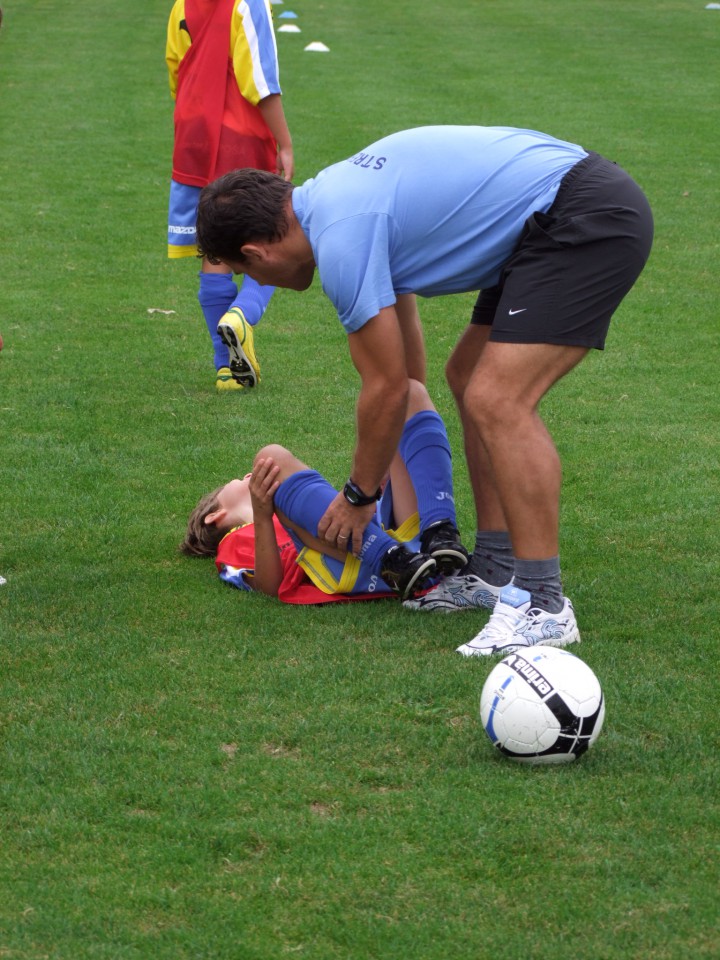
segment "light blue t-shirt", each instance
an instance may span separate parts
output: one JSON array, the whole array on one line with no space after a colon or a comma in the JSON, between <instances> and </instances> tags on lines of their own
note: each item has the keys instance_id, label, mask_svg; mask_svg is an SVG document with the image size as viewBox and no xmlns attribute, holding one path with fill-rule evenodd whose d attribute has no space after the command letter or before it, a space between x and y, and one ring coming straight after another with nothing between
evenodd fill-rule
<instances>
[{"instance_id":1,"label":"light blue t-shirt","mask_svg":"<svg viewBox=\"0 0 720 960\"><path fill-rule=\"evenodd\" d=\"M312 247L323 289L334 305L347 333L355 332L384 307L394 305L398 294L415 293L426 297L482 289L497 284L501 267L514 249L526 220L533 212L549 210L564 174L588 153L583 148L536 131L501 127L433 126L408 130L383 138L347 160L332 165L292 191L293 209Z\"/></svg>"}]
</instances>

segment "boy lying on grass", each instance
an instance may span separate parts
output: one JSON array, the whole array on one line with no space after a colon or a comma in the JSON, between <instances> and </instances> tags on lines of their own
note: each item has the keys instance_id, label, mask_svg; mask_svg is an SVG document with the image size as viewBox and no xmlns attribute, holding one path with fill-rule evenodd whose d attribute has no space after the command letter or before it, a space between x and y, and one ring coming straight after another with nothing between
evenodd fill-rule
<instances>
[{"instance_id":1,"label":"boy lying on grass","mask_svg":"<svg viewBox=\"0 0 720 960\"><path fill-rule=\"evenodd\" d=\"M317 524L338 493L329 482L283 447L275 444L263 447L255 457L251 474L230 481L202 498L192 512L181 551L190 556L214 556L221 579L239 589L257 591L289 603L313 603L386 597L397 593L403 600L423 590L442 576L462 568L468 559L456 526L450 448L445 426L422 383L413 380L402 438L386 481L378 495L376 515L364 532L361 544L353 544L341 530L333 543L317 536ZM349 483L343 491L351 504L356 495Z\"/></svg>"}]
</instances>

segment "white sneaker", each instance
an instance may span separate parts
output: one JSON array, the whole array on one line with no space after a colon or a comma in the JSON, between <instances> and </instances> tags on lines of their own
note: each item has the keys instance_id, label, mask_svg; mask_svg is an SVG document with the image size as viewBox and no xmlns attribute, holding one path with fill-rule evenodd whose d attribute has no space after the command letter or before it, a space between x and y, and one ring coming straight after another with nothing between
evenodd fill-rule
<instances>
[{"instance_id":1,"label":"white sneaker","mask_svg":"<svg viewBox=\"0 0 720 960\"><path fill-rule=\"evenodd\" d=\"M530 646L543 645L561 647L581 641L572 605L569 599L565 597L562 611L553 614L537 608L531 608L531 593L509 584L502 589L493 613L486 625L474 639L458 647L456 651L464 656L476 656L505 655Z\"/></svg>"},{"instance_id":2,"label":"white sneaker","mask_svg":"<svg viewBox=\"0 0 720 960\"><path fill-rule=\"evenodd\" d=\"M424 596L406 601L402 604L406 609L427 612L444 612L449 613L473 609L493 609L503 587L490 585L476 575L469 573L459 573L454 575L447 576Z\"/></svg>"}]
</instances>

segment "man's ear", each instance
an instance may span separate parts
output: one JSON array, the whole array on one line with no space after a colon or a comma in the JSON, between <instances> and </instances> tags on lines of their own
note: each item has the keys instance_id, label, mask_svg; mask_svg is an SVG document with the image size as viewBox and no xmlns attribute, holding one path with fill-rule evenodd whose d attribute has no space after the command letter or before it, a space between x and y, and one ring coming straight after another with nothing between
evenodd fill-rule
<instances>
[{"instance_id":1,"label":"man's ear","mask_svg":"<svg viewBox=\"0 0 720 960\"><path fill-rule=\"evenodd\" d=\"M251 264L255 264L264 261L266 258L266 254L265 245L260 243L248 243L241 247L240 252L244 261Z\"/></svg>"},{"instance_id":2,"label":"man's ear","mask_svg":"<svg viewBox=\"0 0 720 960\"><path fill-rule=\"evenodd\" d=\"M227 510L223 508L218 508L220 509L207 514L204 519L204 525L217 525L218 521L224 519L227 514Z\"/></svg>"}]
</instances>

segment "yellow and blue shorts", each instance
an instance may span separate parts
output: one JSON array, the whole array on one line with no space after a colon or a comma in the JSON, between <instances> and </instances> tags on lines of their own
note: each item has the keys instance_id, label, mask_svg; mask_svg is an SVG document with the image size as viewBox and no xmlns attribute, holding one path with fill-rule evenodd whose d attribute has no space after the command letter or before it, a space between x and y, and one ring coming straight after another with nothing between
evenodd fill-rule
<instances>
[{"instance_id":1,"label":"yellow and blue shorts","mask_svg":"<svg viewBox=\"0 0 720 960\"><path fill-rule=\"evenodd\" d=\"M310 548L304 546L292 532L288 530L299 551L297 561L312 582L325 594L338 594L393 593L392 588L379 576L370 572L367 565L350 553L341 561ZM412 551L419 551L419 516L416 512L410 517L397 530L389 529L385 531L389 536L398 541L407 544Z\"/></svg>"},{"instance_id":2,"label":"yellow and blue shorts","mask_svg":"<svg viewBox=\"0 0 720 960\"><path fill-rule=\"evenodd\" d=\"M201 188L180 183L171 179L168 218L168 258L173 259L188 257L197 255L196 225L198 204Z\"/></svg>"}]
</instances>

